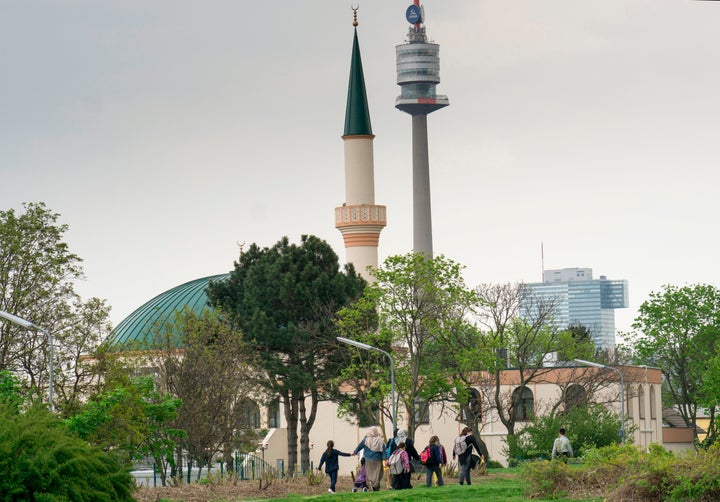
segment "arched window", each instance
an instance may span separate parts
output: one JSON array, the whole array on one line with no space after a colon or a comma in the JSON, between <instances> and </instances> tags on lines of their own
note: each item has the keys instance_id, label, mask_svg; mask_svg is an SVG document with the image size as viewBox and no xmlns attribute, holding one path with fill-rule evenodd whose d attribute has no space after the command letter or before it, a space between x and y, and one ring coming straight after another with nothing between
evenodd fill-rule
<instances>
[{"instance_id":1,"label":"arched window","mask_svg":"<svg viewBox=\"0 0 720 502\"><path fill-rule=\"evenodd\" d=\"M642 385L640 385L639 388L638 392L639 408L639 418L641 419L645 419L645 393L644 389Z\"/></svg>"},{"instance_id":2,"label":"arched window","mask_svg":"<svg viewBox=\"0 0 720 502\"><path fill-rule=\"evenodd\" d=\"M258 429L261 427L260 422L260 410L258 404L251 400L244 400L240 405L239 424L241 429Z\"/></svg>"},{"instance_id":3,"label":"arched window","mask_svg":"<svg viewBox=\"0 0 720 502\"><path fill-rule=\"evenodd\" d=\"M633 396L632 387L628 386L625 390L626 404L626 414L628 418L632 418L634 416L633 401Z\"/></svg>"},{"instance_id":4,"label":"arched window","mask_svg":"<svg viewBox=\"0 0 720 502\"><path fill-rule=\"evenodd\" d=\"M576 384L572 384L566 389L564 403L565 401L565 411L569 411L571 409L576 406L585 405L587 402L587 393L583 386Z\"/></svg>"},{"instance_id":5,"label":"arched window","mask_svg":"<svg viewBox=\"0 0 720 502\"><path fill-rule=\"evenodd\" d=\"M650 415L651 419L656 419L656 403L655 388L651 386L650 389L649 395Z\"/></svg>"},{"instance_id":6,"label":"arched window","mask_svg":"<svg viewBox=\"0 0 720 502\"><path fill-rule=\"evenodd\" d=\"M513 397L512 402L515 407L514 412L515 419L518 421L525 421L531 419L534 415L534 399L532 391L524 386L516 388L513 392Z\"/></svg>"}]
</instances>

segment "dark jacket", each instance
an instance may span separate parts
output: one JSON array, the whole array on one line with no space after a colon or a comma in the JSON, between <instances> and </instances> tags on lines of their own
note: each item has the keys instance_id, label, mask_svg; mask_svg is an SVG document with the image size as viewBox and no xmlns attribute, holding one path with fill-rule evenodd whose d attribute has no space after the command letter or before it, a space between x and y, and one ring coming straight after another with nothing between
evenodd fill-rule
<instances>
[{"instance_id":1,"label":"dark jacket","mask_svg":"<svg viewBox=\"0 0 720 502\"><path fill-rule=\"evenodd\" d=\"M430 457L425 465L429 467L434 467L439 465L443 463L443 457L442 452L438 444L430 444Z\"/></svg>"},{"instance_id":2,"label":"dark jacket","mask_svg":"<svg viewBox=\"0 0 720 502\"><path fill-rule=\"evenodd\" d=\"M348 453L344 453L336 449L332 449L329 456L327 450L323 452L318 466L318 470L322 468L323 464L325 464L325 472L327 473L339 470L339 456L352 456Z\"/></svg>"},{"instance_id":3,"label":"dark jacket","mask_svg":"<svg viewBox=\"0 0 720 502\"><path fill-rule=\"evenodd\" d=\"M419 454L415 447L414 448L414 443L413 439L409 438L407 438L405 442L406 443L405 450L412 461L413 460L419 461L420 459Z\"/></svg>"},{"instance_id":4,"label":"dark jacket","mask_svg":"<svg viewBox=\"0 0 720 502\"><path fill-rule=\"evenodd\" d=\"M476 438L472 434L468 434L465 439L467 446L465 452L457 456L459 464L464 465L468 463L474 447L477 453L480 454L481 451L478 443ZM453 457L455 457L455 453L453 448Z\"/></svg>"}]
</instances>

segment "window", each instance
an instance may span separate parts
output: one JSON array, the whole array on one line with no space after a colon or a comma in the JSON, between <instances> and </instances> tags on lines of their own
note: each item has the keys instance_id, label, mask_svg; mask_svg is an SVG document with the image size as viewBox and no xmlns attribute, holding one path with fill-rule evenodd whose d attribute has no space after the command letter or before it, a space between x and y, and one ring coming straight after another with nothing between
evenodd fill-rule
<instances>
[{"instance_id":1,"label":"window","mask_svg":"<svg viewBox=\"0 0 720 502\"><path fill-rule=\"evenodd\" d=\"M656 407L655 388L651 386L650 389L649 396L650 404L649 402L650 408L650 416L653 420L657 418L656 413Z\"/></svg>"},{"instance_id":2,"label":"window","mask_svg":"<svg viewBox=\"0 0 720 502\"><path fill-rule=\"evenodd\" d=\"M531 419L534 415L534 399L532 391L524 386L516 388L513 392L512 405L514 408L514 416L517 421L525 421Z\"/></svg>"},{"instance_id":3,"label":"window","mask_svg":"<svg viewBox=\"0 0 720 502\"><path fill-rule=\"evenodd\" d=\"M628 418L632 418L634 416L632 394L632 389L633 388L629 387L625 389L626 403L626 413Z\"/></svg>"},{"instance_id":4,"label":"window","mask_svg":"<svg viewBox=\"0 0 720 502\"><path fill-rule=\"evenodd\" d=\"M420 399L415 402L415 420L416 424L429 424L430 420L430 415L429 404L426 400Z\"/></svg>"},{"instance_id":5,"label":"window","mask_svg":"<svg viewBox=\"0 0 720 502\"><path fill-rule=\"evenodd\" d=\"M280 428L280 404L279 399L274 400L268 407L268 428Z\"/></svg>"},{"instance_id":6,"label":"window","mask_svg":"<svg viewBox=\"0 0 720 502\"><path fill-rule=\"evenodd\" d=\"M587 393L582 386L577 384L573 384L568 387L565 391L565 397L564 401L565 407L565 411L568 411L574 407L586 404L587 402Z\"/></svg>"},{"instance_id":7,"label":"window","mask_svg":"<svg viewBox=\"0 0 720 502\"><path fill-rule=\"evenodd\" d=\"M240 429L260 429L260 410L257 404L251 400L244 400L240 405Z\"/></svg>"},{"instance_id":8,"label":"window","mask_svg":"<svg viewBox=\"0 0 720 502\"><path fill-rule=\"evenodd\" d=\"M640 385L639 388L638 392L639 408L639 418L641 419L645 419L645 394L644 389L642 385Z\"/></svg>"}]
</instances>

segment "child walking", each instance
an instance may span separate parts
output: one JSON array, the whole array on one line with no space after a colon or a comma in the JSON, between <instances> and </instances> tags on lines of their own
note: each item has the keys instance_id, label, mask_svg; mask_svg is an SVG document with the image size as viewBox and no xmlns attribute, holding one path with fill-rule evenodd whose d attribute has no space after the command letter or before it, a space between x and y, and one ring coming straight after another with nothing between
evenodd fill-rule
<instances>
[{"instance_id":1,"label":"child walking","mask_svg":"<svg viewBox=\"0 0 720 502\"><path fill-rule=\"evenodd\" d=\"M327 448L322 455L318 466L318 470L322 470L322 466L325 465L325 472L330 476L330 486L328 490L329 493L335 493L335 489L336 485L339 468L339 456L344 456L348 457L352 454L342 452L338 450L334 449L334 442L330 439L327 443Z\"/></svg>"}]
</instances>

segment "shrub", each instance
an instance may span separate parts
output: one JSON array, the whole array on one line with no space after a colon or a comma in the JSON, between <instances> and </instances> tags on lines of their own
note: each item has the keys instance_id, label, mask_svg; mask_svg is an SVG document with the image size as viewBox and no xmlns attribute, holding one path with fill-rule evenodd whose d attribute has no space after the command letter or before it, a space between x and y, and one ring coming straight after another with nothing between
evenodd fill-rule
<instances>
[{"instance_id":1,"label":"shrub","mask_svg":"<svg viewBox=\"0 0 720 502\"><path fill-rule=\"evenodd\" d=\"M41 500L49 502L70 500L83 501L134 501L131 492L135 485L127 467L122 465L112 456L88 444L68 431L59 418L48 412L44 405L33 406L24 413L19 413L15 407L0 403L0 491L7 500Z\"/></svg>"},{"instance_id":2,"label":"shrub","mask_svg":"<svg viewBox=\"0 0 720 502\"><path fill-rule=\"evenodd\" d=\"M522 459L549 458L559 429L562 427L566 428L576 456L588 448L597 448L620 442L619 434L621 423L619 417L603 405L596 404L585 406L577 406L566 412L555 415L536 416L529 425L520 431L514 437L508 437L507 457ZM633 424L626 424L626 435L632 435Z\"/></svg>"},{"instance_id":3,"label":"shrub","mask_svg":"<svg viewBox=\"0 0 720 502\"><path fill-rule=\"evenodd\" d=\"M552 498L564 497L567 493L567 486L572 483L572 479L568 465L560 461L549 461L544 460L523 464L521 471L521 475L525 482L525 495L532 498Z\"/></svg>"}]
</instances>

